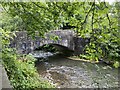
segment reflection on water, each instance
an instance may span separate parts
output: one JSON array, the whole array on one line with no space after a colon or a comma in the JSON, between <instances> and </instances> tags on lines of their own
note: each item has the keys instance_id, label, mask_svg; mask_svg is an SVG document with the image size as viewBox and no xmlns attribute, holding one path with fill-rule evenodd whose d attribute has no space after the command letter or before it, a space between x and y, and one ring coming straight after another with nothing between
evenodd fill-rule
<instances>
[{"instance_id":1,"label":"reflection on water","mask_svg":"<svg viewBox=\"0 0 120 90\"><path fill-rule=\"evenodd\" d=\"M60 56L53 56L48 59L48 61L42 62L36 62L36 66L38 71L41 76L48 80L52 83L56 85L57 87L62 88L99 88L97 87L101 88L116 87L118 87L118 70L102 64L94 64L86 62L79 61L73 60L66 58L64 58Z\"/></svg>"}]
</instances>

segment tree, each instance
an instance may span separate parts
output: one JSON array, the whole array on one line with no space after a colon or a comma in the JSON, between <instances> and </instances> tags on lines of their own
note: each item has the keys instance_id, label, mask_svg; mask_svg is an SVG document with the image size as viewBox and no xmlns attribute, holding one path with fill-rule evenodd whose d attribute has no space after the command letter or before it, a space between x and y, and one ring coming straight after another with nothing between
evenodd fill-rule
<instances>
[{"instance_id":1,"label":"tree","mask_svg":"<svg viewBox=\"0 0 120 90\"><path fill-rule=\"evenodd\" d=\"M81 55L88 59L98 61L102 58L102 59L110 61L116 63L116 62L119 63L120 53L120 36L118 24L118 16L119 2L112 5L106 2L102 2L94 0L94 2L47 2L44 3L40 2L31 2L27 3L23 2L19 2L15 3L16 2L10 3L12 2L6 3L2 3L2 6L5 8L7 5L6 11L13 16L19 16L23 21L26 27L26 30L34 36L35 35L35 31L39 31L40 36L41 35L44 35L44 33L50 30L58 28L64 24L64 25L67 24L71 26L73 26L77 36L78 37L80 36L84 38L90 38L90 42L88 46L87 45L85 49L86 53L85 55Z\"/></svg>"}]
</instances>

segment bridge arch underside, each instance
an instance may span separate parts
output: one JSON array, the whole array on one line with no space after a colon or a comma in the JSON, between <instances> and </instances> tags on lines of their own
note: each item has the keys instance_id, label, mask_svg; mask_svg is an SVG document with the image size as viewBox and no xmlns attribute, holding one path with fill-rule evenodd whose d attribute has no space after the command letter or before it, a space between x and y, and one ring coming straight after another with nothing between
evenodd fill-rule
<instances>
[{"instance_id":1,"label":"bridge arch underside","mask_svg":"<svg viewBox=\"0 0 120 90\"><path fill-rule=\"evenodd\" d=\"M34 49L34 51L44 50L45 51L54 52L58 52L67 56L73 55L74 52L75 51L65 46L58 44L52 43L48 43L50 44L45 44L41 46L37 47L39 48Z\"/></svg>"}]
</instances>

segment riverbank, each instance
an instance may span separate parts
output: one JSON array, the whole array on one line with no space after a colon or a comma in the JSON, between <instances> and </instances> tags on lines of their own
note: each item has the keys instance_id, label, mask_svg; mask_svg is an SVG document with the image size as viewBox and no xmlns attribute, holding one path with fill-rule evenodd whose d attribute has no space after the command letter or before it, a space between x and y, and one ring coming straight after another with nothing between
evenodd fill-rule
<instances>
[{"instance_id":1,"label":"riverbank","mask_svg":"<svg viewBox=\"0 0 120 90\"><path fill-rule=\"evenodd\" d=\"M92 61L84 59L80 59L79 57L75 56L70 56L72 57L67 57L68 59L81 61L86 62L94 63L98 63L100 62L94 61Z\"/></svg>"},{"instance_id":2,"label":"riverbank","mask_svg":"<svg viewBox=\"0 0 120 90\"><path fill-rule=\"evenodd\" d=\"M75 60L79 61L92 63L95 64L103 64L108 65L112 67L114 66L114 63L106 60L105 62L105 60L101 60L97 61L93 60L81 59L80 57L76 56L71 56L66 58L69 58L67 59Z\"/></svg>"}]
</instances>

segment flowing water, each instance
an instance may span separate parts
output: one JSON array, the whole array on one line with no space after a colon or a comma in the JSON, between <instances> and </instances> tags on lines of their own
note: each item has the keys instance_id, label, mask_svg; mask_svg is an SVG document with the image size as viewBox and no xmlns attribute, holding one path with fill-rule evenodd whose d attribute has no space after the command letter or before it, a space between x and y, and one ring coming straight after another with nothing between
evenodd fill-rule
<instances>
[{"instance_id":1,"label":"flowing water","mask_svg":"<svg viewBox=\"0 0 120 90\"><path fill-rule=\"evenodd\" d=\"M59 88L105 88L118 87L118 69L113 68L109 66L102 64L93 64L88 62L78 61L80 60L75 60L64 57L60 55L53 54L47 55L49 56L53 56L48 58L47 57L47 61L39 61L39 59L36 63L36 66L39 73L42 77L46 79L51 83L55 85Z\"/></svg>"}]
</instances>

